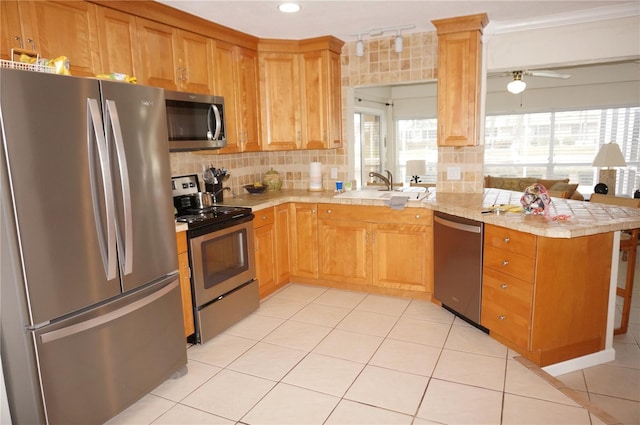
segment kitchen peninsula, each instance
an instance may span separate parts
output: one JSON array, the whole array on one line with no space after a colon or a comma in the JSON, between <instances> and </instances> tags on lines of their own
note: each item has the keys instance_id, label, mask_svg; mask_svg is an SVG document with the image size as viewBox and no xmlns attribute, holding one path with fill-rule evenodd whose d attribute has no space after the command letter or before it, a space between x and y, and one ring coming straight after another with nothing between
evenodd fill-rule
<instances>
[{"instance_id":1,"label":"kitchen peninsula","mask_svg":"<svg viewBox=\"0 0 640 425\"><path fill-rule=\"evenodd\" d=\"M496 205L518 205L521 193L487 188L483 194L431 194L421 201L408 201L405 211L396 211L387 207L383 201L352 198L335 198L333 191L311 192L303 190L285 190L225 199L224 204L251 207L260 221L260 212L289 205L310 206L306 210L309 215L334 214L348 214L349 208L365 207L369 213L361 221L378 221L368 215L384 214L381 222L399 221L395 231L420 228L427 236L425 262L428 275L421 291L415 285L409 288L398 285L387 287L349 283L347 278L340 282L322 279L322 270L311 277L298 276L292 263L290 277L292 281L427 299L431 299L433 291L432 229L430 221L434 210L480 221L486 224L482 323L496 339L555 375L613 360L615 353L612 346L618 252L613 247L619 243L619 231L640 227L640 210L554 198L547 217L508 212L486 212ZM313 239L305 235L304 248L318 259L323 242L316 217ZM489 262L498 254L509 255L513 269L495 271ZM357 215L351 215L344 228L362 229L366 241L373 228L360 226ZM289 207L289 250L296 236L293 224L295 210ZM411 268L417 257L406 251L407 260L397 266ZM354 252L352 257L332 260L355 262L359 253ZM353 236L349 230L344 236L348 244ZM291 262L295 262L295 253L290 253ZM406 218L416 218L413 226ZM486 256L489 249L494 253ZM512 241L510 246L503 241Z\"/></svg>"}]
</instances>

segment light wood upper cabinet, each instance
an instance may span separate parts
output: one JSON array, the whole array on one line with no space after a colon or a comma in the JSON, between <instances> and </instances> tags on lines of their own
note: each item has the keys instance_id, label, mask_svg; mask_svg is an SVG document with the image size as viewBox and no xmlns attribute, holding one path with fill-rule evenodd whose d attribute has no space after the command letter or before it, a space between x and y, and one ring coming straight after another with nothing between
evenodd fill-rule
<instances>
[{"instance_id":1,"label":"light wood upper cabinet","mask_svg":"<svg viewBox=\"0 0 640 425\"><path fill-rule=\"evenodd\" d=\"M138 59L140 66L138 80L144 84L165 88L166 89L211 94L213 85L213 41L208 38L153 21L136 17L139 50Z\"/></svg>"},{"instance_id":2,"label":"light wood upper cabinet","mask_svg":"<svg viewBox=\"0 0 640 425\"><path fill-rule=\"evenodd\" d=\"M479 130L482 44L481 40L482 30L488 22L487 14L478 14L462 17L432 21L437 30L438 38L438 87L438 110L437 117L439 129L438 134L438 146L474 146L478 144Z\"/></svg>"},{"instance_id":3,"label":"light wood upper cabinet","mask_svg":"<svg viewBox=\"0 0 640 425\"><path fill-rule=\"evenodd\" d=\"M259 53L260 100L263 150L288 150L300 148L302 141L302 126L300 102L300 85L298 53Z\"/></svg>"},{"instance_id":4,"label":"light wood upper cabinet","mask_svg":"<svg viewBox=\"0 0 640 425\"><path fill-rule=\"evenodd\" d=\"M100 58L100 65L98 73L119 73L126 74L130 76L137 77L137 61L136 57L138 49L137 42L136 21L134 16L105 7L97 6L98 35Z\"/></svg>"},{"instance_id":5,"label":"light wood upper cabinet","mask_svg":"<svg viewBox=\"0 0 640 425\"><path fill-rule=\"evenodd\" d=\"M178 47L177 30L170 26L141 18L136 17L136 22L139 48L138 59L139 66L137 79L140 83L172 90L178 90L178 70L175 64L179 63L177 51Z\"/></svg>"},{"instance_id":6,"label":"light wood upper cabinet","mask_svg":"<svg viewBox=\"0 0 640 425\"><path fill-rule=\"evenodd\" d=\"M60 56L66 56L70 63L70 71L73 75L84 76L94 76L97 71L99 63L98 44L97 39L96 6L90 3L77 1L2 1L2 57L8 59L11 47L20 47L19 41L15 41L15 37L19 37L24 48L38 51L43 58L54 59Z\"/></svg>"},{"instance_id":7,"label":"light wood upper cabinet","mask_svg":"<svg viewBox=\"0 0 640 425\"><path fill-rule=\"evenodd\" d=\"M340 147L342 137L340 62L340 50L343 43L331 36L297 42L266 40L259 44L259 64L260 96L263 150L320 149Z\"/></svg>"},{"instance_id":8,"label":"light wood upper cabinet","mask_svg":"<svg viewBox=\"0 0 640 425\"><path fill-rule=\"evenodd\" d=\"M260 151L259 117L258 112L257 53L251 50L220 41L216 41L214 49L214 62L215 66L214 91L215 95L225 97L225 111L227 119L227 146L219 151L219 153L233 153L247 151Z\"/></svg>"}]
</instances>

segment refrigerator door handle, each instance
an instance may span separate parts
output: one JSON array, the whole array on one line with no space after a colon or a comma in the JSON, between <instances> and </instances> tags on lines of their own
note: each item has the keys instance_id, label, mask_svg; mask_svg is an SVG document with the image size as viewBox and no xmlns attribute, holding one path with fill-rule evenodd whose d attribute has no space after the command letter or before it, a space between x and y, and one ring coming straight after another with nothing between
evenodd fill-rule
<instances>
[{"instance_id":1,"label":"refrigerator door handle","mask_svg":"<svg viewBox=\"0 0 640 425\"><path fill-rule=\"evenodd\" d=\"M116 233L115 228L115 206L112 182L107 149L104 133L104 128L97 99L87 98L87 139L89 155L89 171L94 219L96 227L102 260L105 271L107 281L115 279L117 275ZM96 159L99 163L99 170L102 181L102 192L104 196L104 216L102 212L101 203L99 199L100 187L97 180ZM106 236L102 223L103 216L106 221ZM97 150L98 158L94 158Z\"/></svg>"},{"instance_id":2,"label":"refrigerator door handle","mask_svg":"<svg viewBox=\"0 0 640 425\"><path fill-rule=\"evenodd\" d=\"M121 234L118 232L118 246L121 251L120 256L123 265L124 275L131 274L133 269L133 246L132 211L132 203L128 165L126 157L122 132L116 104L114 100L106 100L106 116L108 121L107 128L107 145L111 147L110 135L112 135L118 162L118 168L121 182L122 194L122 200L124 216L124 240L122 240ZM120 230L123 227L119 226Z\"/></svg>"}]
</instances>

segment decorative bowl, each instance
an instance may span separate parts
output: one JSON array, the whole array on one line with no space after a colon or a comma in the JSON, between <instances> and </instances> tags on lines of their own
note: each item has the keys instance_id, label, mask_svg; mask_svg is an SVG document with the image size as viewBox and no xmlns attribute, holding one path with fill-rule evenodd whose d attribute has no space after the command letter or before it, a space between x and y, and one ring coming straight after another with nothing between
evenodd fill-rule
<instances>
[{"instance_id":1,"label":"decorative bowl","mask_svg":"<svg viewBox=\"0 0 640 425\"><path fill-rule=\"evenodd\" d=\"M255 194L259 194L264 192L267 188L268 187L263 185L261 186L255 186L252 184L248 185L245 185L244 188L246 190L250 193Z\"/></svg>"}]
</instances>

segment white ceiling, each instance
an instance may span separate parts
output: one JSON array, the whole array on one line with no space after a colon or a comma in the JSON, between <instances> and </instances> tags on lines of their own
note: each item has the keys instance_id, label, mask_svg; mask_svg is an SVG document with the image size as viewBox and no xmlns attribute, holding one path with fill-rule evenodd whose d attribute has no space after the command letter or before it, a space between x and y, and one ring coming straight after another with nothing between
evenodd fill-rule
<instances>
[{"instance_id":1,"label":"white ceiling","mask_svg":"<svg viewBox=\"0 0 640 425\"><path fill-rule=\"evenodd\" d=\"M435 31L431 20L455 17L486 12L492 24L521 22L526 23L539 21L552 16L571 16L603 12L614 6L627 5L640 10L640 1L592 0L553 0L531 1L527 0L477 1L450 0L442 1L425 0L403 1L378 0L372 1L357 0L353 1L325 0L321 1L297 0L303 9L296 14L282 14L276 7L283 1L277 0L246 1L242 0L227 1L213 0L155 0L170 6L211 21L260 38L289 39L295 40L328 35L334 36L346 42L355 40L358 33L366 33L375 29L411 25L415 25L414 29L404 31L402 33Z\"/></svg>"}]
</instances>

